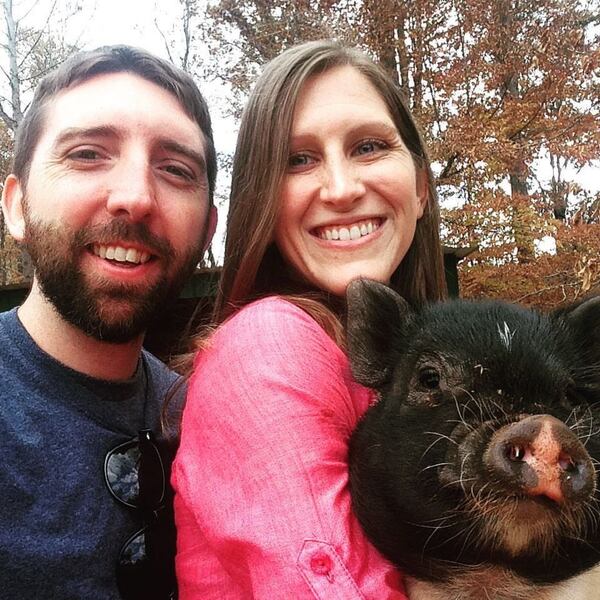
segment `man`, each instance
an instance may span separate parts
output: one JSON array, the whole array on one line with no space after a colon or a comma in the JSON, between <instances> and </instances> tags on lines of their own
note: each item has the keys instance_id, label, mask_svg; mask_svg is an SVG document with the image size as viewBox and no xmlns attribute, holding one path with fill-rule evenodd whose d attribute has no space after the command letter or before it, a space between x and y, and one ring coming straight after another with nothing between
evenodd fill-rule
<instances>
[{"instance_id":1,"label":"man","mask_svg":"<svg viewBox=\"0 0 600 600\"><path fill-rule=\"evenodd\" d=\"M0 445L2 460L0 467L0 598L9 599L167 598L168 560L155 535L165 503L164 470L150 431L158 432L161 403L177 377L142 348L144 331L151 319L176 297L210 241L217 216L212 202L216 164L210 119L204 99L191 79L168 63L136 48L114 46L77 54L42 81L16 136L13 172L6 181L1 202L9 232L28 249L35 269L31 291L21 308L0 315Z\"/></svg>"}]
</instances>

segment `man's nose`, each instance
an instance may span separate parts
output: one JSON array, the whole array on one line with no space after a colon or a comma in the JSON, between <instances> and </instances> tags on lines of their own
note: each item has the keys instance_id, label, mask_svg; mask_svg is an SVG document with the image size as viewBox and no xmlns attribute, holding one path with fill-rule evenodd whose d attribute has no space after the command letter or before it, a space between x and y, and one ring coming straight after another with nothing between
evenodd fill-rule
<instances>
[{"instance_id":1,"label":"man's nose","mask_svg":"<svg viewBox=\"0 0 600 600\"><path fill-rule=\"evenodd\" d=\"M326 161L324 165L320 195L323 202L334 204L342 208L347 205L349 206L364 195L365 191L365 187L361 178L359 169L347 157L336 157Z\"/></svg>"},{"instance_id":2,"label":"man's nose","mask_svg":"<svg viewBox=\"0 0 600 600\"><path fill-rule=\"evenodd\" d=\"M112 180L109 184L109 191L107 201L107 209L113 216L125 216L134 222L144 221L152 211L155 201L155 192L153 179L152 168L148 161L142 157L122 158L117 168L112 170L110 174Z\"/></svg>"}]
</instances>

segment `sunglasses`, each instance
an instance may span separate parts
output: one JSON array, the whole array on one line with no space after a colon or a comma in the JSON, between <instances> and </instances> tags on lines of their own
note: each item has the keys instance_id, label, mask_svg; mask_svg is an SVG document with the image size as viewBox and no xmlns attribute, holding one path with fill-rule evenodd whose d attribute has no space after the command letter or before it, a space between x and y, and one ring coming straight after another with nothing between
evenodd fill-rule
<instances>
[{"instance_id":1,"label":"sunglasses","mask_svg":"<svg viewBox=\"0 0 600 600\"><path fill-rule=\"evenodd\" d=\"M138 436L115 447L107 453L104 465L104 476L107 487L117 502L139 512L143 527L129 537L120 550L116 570L117 584L123 600L168 600L176 598L173 567L174 545L174 529L167 499L167 476L165 466L151 429L139 430Z\"/></svg>"}]
</instances>

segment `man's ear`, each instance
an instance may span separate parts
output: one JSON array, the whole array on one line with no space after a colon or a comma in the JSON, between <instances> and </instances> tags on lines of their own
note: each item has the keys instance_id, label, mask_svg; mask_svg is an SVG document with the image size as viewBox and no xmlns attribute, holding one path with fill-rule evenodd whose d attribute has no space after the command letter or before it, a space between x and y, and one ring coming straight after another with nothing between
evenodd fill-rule
<instances>
[{"instance_id":1,"label":"man's ear","mask_svg":"<svg viewBox=\"0 0 600 600\"><path fill-rule=\"evenodd\" d=\"M24 192L20 181L14 174L10 174L6 179L2 193L2 210L6 227L14 239L20 242L23 241L25 233L24 206Z\"/></svg>"},{"instance_id":2,"label":"man's ear","mask_svg":"<svg viewBox=\"0 0 600 600\"><path fill-rule=\"evenodd\" d=\"M218 220L218 215L216 207L212 204L209 209L209 212L206 225L206 234L203 252L207 250L213 238L215 233Z\"/></svg>"}]
</instances>

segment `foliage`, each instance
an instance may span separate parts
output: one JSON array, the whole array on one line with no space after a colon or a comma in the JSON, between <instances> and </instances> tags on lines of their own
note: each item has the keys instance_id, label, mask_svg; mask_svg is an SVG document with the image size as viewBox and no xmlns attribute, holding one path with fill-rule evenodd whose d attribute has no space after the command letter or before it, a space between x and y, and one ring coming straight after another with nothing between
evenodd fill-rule
<instances>
[{"instance_id":1,"label":"foliage","mask_svg":"<svg viewBox=\"0 0 600 600\"><path fill-rule=\"evenodd\" d=\"M1 88L5 93L0 95L0 174L2 183L10 169L14 133L20 122L27 107L27 100L41 78L67 58L71 53L77 50L75 46L66 43L62 36L51 34L47 28L41 29L31 27L26 24L25 17L18 17L14 11L13 0L1 0L0 5L3 11L4 41L2 45L3 57L8 67L2 70L5 77ZM31 266L27 256L8 234L3 219L0 223L0 285L20 284L29 281L31 274ZM47 17L48 23L57 7L57 2L52 2ZM24 13L27 17L39 3L35 0L26 9ZM69 15L80 9L76 5L69 9ZM23 10L23 5L19 5L19 9Z\"/></svg>"},{"instance_id":2,"label":"foliage","mask_svg":"<svg viewBox=\"0 0 600 600\"><path fill-rule=\"evenodd\" d=\"M444 243L459 247L479 246L479 251L464 262L461 271L464 296L490 294L518 299L544 306L566 297L571 298L587 290L597 279L600 196L577 186L571 175L600 157L600 18L592 0L348 0L344 1L306 0L301 2L253 0L221 0L213 5L204 19L204 37L211 46L212 73L232 84L235 115L239 109L261 65L289 45L312 38L333 37L364 48L390 72L404 91L429 146L444 211ZM555 240L556 254L540 254L539 240L550 237Z\"/></svg>"},{"instance_id":3,"label":"foliage","mask_svg":"<svg viewBox=\"0 0 600 600\"><path fill-rule=\"evenodd\" d=\"M6 230L3 221L0 221L0 286L14 284L18 284L26 282L29 274L29 263L27 257ZM13 142L12 133L1 120L0 122L0 177L3 182L10 169L10 163L12 159L12 148Z\"/></svg>"},{"instance_id":4,"label":"foliage","mask_svg":"<svg viewBox=\"0 0 600 600\"><path fill-rule=\"evenodd\" d=\"M561 240L562 248L555 254L542 254L536 260L534 269L531 265L515 262L504 264L501 269L489 263L474 261L461 266L461 282L463 294L468 297L499 297L548 310L565 303L574 301L589 294L600 294L600 224L568 226L561 222L557 222L557 238Z\"/></svg>"},{"instance_id":5,"label":"foliage","mask_svg":"<svg viewBox=\"0 0 600 600\"><path fill-rule=\"evenodd\" d=\"M69 56L78 50L78 47L68 43L62 38L34 28L24 27L20 31L19 46L19 53L22 54L20 62L20 82L25 96L29 97L39 82L45 75L59 66Z\"/></svg>"}]
</instances>

